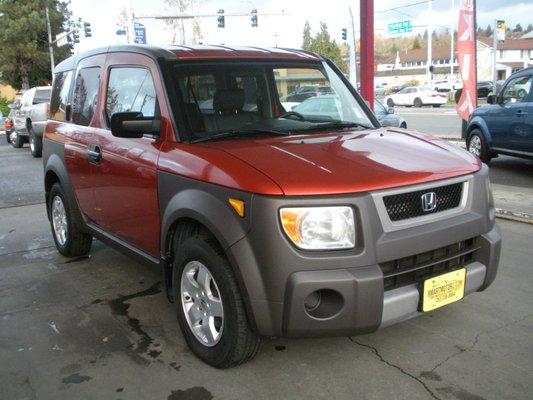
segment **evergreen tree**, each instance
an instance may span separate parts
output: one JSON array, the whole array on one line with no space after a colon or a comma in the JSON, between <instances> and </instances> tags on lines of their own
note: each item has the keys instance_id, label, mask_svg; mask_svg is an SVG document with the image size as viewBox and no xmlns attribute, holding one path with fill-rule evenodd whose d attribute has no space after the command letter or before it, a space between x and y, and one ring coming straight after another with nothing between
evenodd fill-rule
<instances>
[{"instance_id":1,"label":"evergreen tree","mask_svg":"<svg viewBox=\"0 0 533 400\"><path fill-rule=\"evenodd\" d=\"M522 32L523 30L523 29L520 23L518 23L513 30L513 32Z\"/></svg>"},{"instance_id":2,"label":"evergreen tree","mask_svg":"<svg viewBox=\"0 0 533 400\"><path fill-rule=\"evenodd\" d=\"M310 36L310 43L308 47L303 49L316 53L321 56L332 60L343 72L347 72L347 63L343 60L340 47L333 38L333 41L328 31L327 25L322 21L320 24L320 30L314 37ZM308 24L306 24L306 28L304 28L304 43L305 41L305 34Z\"/></svg>"},{"instance_id":3,"label":"evergreen tree","mask_svg":"<svg viewBox=\"0 0 533 400\"><path fill-rule=\"evenodd\" d=\"M529 23L525 31L527 33L533 31L533 24L530 23L530 25Z\"/></svg>"},{"instance_id":4,"label":"evergreen tree","mask_svg":"<svg viewBox=\"0 0 533 400\"><path fill-rule=\"evenodd\" d=\"M488 37L492 36L493 32L492 28L490 24L488 24L486 29L484 30L484 34L487 38Z\"/></svg>"},{"instance_id":5,"label":"evergreen tree","mask_svg":"<svg viewBox=\"0 0 533 400\"><path fill-rule=\"evenodd\" d=\"M3 80L14 87L26 89L32 86L50 83L52 78L50 68L50 62L46 16L45 9L49 8L52 38L66 30L71 14L67 8L68 4L60 0L0 0L0 7L0 31L0 41L1 45L0 58L0 70ZM72 47L68 45L58 47L54 45L55 62L57 63L70 56Z\"/></svg>"},{"instance_id":6,"label":"evergreen tree","mask_svg":"<svg viewBox=\"0 0 533 400\"><path fill-rule=\"evenodd\" d=\"M419 35L417 35L414 40L412 45L412 49L418 49L422 48L421 41L421 36Z\"/></svg>"},{"instance_id":7,"label":"evergreen tree","mask_svg":"<svg viewBox=\"0 0 533 400\"><path fill-rule=\"evenodd\" d=\"M311 35L311 30L310 25L308 20L306 20L304 27L303 34L303 38L302 49L308 51L311 45L312 38Z\"/></svg>"}]
</instances>

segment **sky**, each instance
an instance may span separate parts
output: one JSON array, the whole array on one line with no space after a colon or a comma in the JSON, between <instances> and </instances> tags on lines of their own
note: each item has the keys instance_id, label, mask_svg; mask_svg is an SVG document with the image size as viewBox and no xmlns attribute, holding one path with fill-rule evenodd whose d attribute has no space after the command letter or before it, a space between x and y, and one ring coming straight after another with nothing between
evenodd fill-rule
<instances>
[{"instance_id":1,"label":"sky","mask_svg":"<svg viewBox=\"0 0 533 400\"><path fill-rule=\"evenodd\" d=\"M326 23L333 38L341 43L341 29L351 27L349 6L354 14L356 38L359 34L359 1L335 0L320 1L316 0L201 0L195 2L194 13L215 14L220 9L224 9L226 13L242 13L257 9L259 13L275 13L284 15L258 15L258 27L252 28L249 16L235 17L226 17L225 28L218 28L216 17L205 17L198 20L203 37L201 41L206 44L247 45L266 47L278 47L300 48L302 40L302 32L305 21L309 19L313 32L317 30L321 21ZM131 7L135 16L179 14L176 10L169 9L163 0L71 0L70 8L75 19L80 18L91 23L93 37L86 39L80 34L81 43L74 50L80 50L125 42L124 36L116 36L118 16L123 7ZM455 0L455 12L452 12L452 0L432 0L432 10L429 14L427 2L415 5L425 0L375 0L375 33L387 36L386 27L388 23L406 20L411 20L413 27L413 33L423 33L427 27L428 21L432 21L434 29L442 31L453 24L457 26L459 0ZM524 27L533 22L533 1L515 0L477 0L477 18L479 26L486 27L489 23L494 26L494 19L505 19L508 25L512 27L519 23ZM146 26L148 44L163 45L171 43L173 33L164 21L152 19L139 20Z\"/></svg>"}]
</instances>

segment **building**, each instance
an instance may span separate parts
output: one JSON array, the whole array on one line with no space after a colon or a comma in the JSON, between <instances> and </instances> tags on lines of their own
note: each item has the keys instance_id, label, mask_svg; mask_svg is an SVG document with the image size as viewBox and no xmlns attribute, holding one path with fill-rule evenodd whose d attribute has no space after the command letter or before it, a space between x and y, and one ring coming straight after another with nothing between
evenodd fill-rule
<instances>
[{"instance_id":1,"label":"building","mask_svg":"<svg viewBox=\"0 0 533 400\"><path fill-rule=\"evenodd\" d=\"M375 84L400 85L407 81L416 80L422 83L426 83L427 77L427 48L400 51L394 56L378 62L375 78ZM509 39L498 44L497 62L496 66L498 79L505 79L512 73L523 68L533 65L533 38L523 38L517 39ZM432 63L434 67L433 80L458 79L459 75L457 56L456 50L452 61L450 45L442 45L432 47ZM477 57L478 81L492 80L492 69L493 57L492 38L480 37L477 42ZM453 77L451 71L453 62Z\"/></svg>"}]
</instances>

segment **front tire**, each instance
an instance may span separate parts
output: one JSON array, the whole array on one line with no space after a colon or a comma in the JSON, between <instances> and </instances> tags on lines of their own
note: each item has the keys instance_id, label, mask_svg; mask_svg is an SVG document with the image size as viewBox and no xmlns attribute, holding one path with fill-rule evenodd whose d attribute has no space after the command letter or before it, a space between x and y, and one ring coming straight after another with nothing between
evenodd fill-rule
<instances>
[{"instance_id":1,"label":"front tire","mask_svg":"<svg viewBox=\"0 0 533 400\"><path fill-rule=\"evenodd\" d=\"M31 125L28 127L29 137L29 144L31 153L34 158L40 158L42 155L42 137L36 136L34 131Z\"/></svg>"},{"instance_id":2,"label":"front tire","mask_svg":"<svg viewBox=\"0 0 533 400\"><path fill-rule=\"evenodd\" d=\"M219 245L211 236L196 235L180 243L177 239L174 244L173 288L177 317L186 342L194 354L209 365L218 368L230 368L246 362L255 356L259 348L260 338L251 329L248 322L242 297L231 268Z\"/></svg>"},{"instance_id":3,"label":"front tire","mask_svg":"<svg viewBox=\"0 0 533 400\"><path fill-rule=\"evenodd\" d=\"M10 140L11 144L14 148L22 148L24 143L24 138L20 135L18 133L14 128L12 132L11 131L11 136Z\"/></svg>"},{"instance_id":4,"label":"front tire","mask_svg":"<svg viewBox=\"0 0 533 400\"><path fill-rule=\"evenodd\" d=\"M83 231L72 210L66 197L62 187L59 183L55 183L52 187L49 196L49 202L48 207L53 236L58 252L67 257L78 257L88 254L92 245L92 235L88 234Z\"/></svg>"},{"instance_id":5,"label":"front tire","mask_svg":"<svg viewBox=\"0 0 533 400\"><path fill-rule=\"evenodd\" d=\"M441 104L435 104L434 103L433 108L437 108L441 107Z\"/></svg>"},{"instance_id":6,"label":"front tire","mask_svg":"<svg viewBox=\"0 0 533 400\"><path fill-rule=\"evenodd\" d=\"M479 157L481 161L487 164L490 163L492 157L488 145L482 132L478 129L473 129L470 133L468 137L467 144L467 149L470 153L475 155Z\"/></svg>"},{"instance_id":7,"label":"front tire","mask_svg":"<svg viewBox=\"0 0 533 400\"><path fill-rule=\"evenodd\" d=\"M6 140L7 144L11 144L11 132L5 131Z\"/></svg>"},{"instance_id":8,"label":"front tire","mask_svg":"<svg viewBox=\"0 0 533 400\"><path fill-rule=\"evenodd\" d=\"M417 99L416 97L413 104L415 108L416 107L419 108L423 106L422 100L421 99L417 97Z\"/></svg>"}]
</instances>

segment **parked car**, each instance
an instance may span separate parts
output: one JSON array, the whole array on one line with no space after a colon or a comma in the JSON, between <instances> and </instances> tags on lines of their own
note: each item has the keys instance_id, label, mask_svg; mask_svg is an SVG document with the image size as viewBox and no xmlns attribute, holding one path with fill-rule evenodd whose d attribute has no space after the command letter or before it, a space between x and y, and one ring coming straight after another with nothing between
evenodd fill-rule
<instances>
[{"instance_id":1,"label":"parked car","mask_svg":"<svg viewBox=\"0 0 533 400\"><path fill-rule=\"evenodd\" d=\"M94 236L141 261L161 269L165 292L174 305L183 336L193 353L212 366L225 369L250 360L257 352L261 337L346 336L372 332L377 329L434 310L488 287L496 277L500 248L500 232L495 222L487 169L476 157L444 140L383 127L333 62L298 50L191 46L163 48L133 45L108 47L79 53L56 65L49 120L45 130L43 154L45 198L53 237L58 251L69 258L89 254ZM295 111L285 112L280 105L280 92L287 79L301 79L307 75L332 88L342 108L342 121L316 118L312 120ZM215 112L203 112L198 104L212 98ZM255 111L244 111L244 103L255 101Z\"/></svg>"},{"instance_id":2,"label":"parked car","mask_svg":"<svg viewBox=\"0 0 533 400\"><path fill-rule=\"evenodd\" d=\"M376 96L380 96L384 95L385 91L387 88L387 84L376 84L374 90L374 92Z\"/></svg>"},{"instance_id":3,"label":"parked car","mask_svg":"<svg viewBox=\"0 0 533 400\"><path fill-rule=\"evenodd\" d=\"M493 83L490 81L481 81L477 82L477 94L479 98L486 98L493 90Z\"/></svg>"},{"instance_id":4,"label":"parked car","mask_svg":"<svg viewBox=\"0 0 533 400\"><path fill-rule=\"evenodd\" d=\"M382 126L386 126L403 128L407 128L407 124L405 120L401 117L396 114L395 113L394 107L385 108L383 104L379 100L375 99L374 102L374 112L378 120Z\"/></svg>"},{"instance_id":5,"label":"parked car","mask_svg":"<svg viewBox=\"0 0 533 400\"><path fill-rule=\"evenodd\" d=\"M11 136L11 144L16 148L22 147L25 141L29 141L31 153L34 157L41 157L42 151L42 137L47 118L51 91L51 87L46 86L32 88L25 92L20 101L16 106L13 118L14 127Z\"/></svg>"},{"instance_id":6,"label":"parked car","mask_svg":"<svg viewBox=\"0 0 533 400\"><path fill-rule=\"evenodd\" d=\"M526 68L512 75L506 80L498 96L490 95L487 99L488 104L474 110L469 120L467 127L463 135L469 151L479 157L484 163L489 163L491 159L499 154L503 154L526 158L533 158L533 68Z\"/></svg>"},{"instance_id":7,"label":"parked car","mask_svg":"<svg viewBox=\"0 0 533 400\"><path fill-rule=\"evenodd\" d=\"M304 116L308 119L313 119L317 117L325 119L336 120L342 120L342 107L340 99L337 95L322 95L324 96L313 97L309 98L303 102L293 107L292 110Z\"/></svg>"},{"instance_id":8,"label":"parked car","mask_svg":"<svg viewBox=\"0 0 533 400\"><path fill-rule=\"evenodd\" d=\"M397 93L389 95L385 98L385 102L389 107L393 107L396 105L400 105L420 107L427 105L430 105L434 107L439 107L443 104L447 104L447 97L445 94L439 93L428 87L423 86L419 87L412 86L410 87L405 87Z\"/></svg>"},{"instance_id":9,"label":"parked car","mask_svg":"<svg viewBox=\"0 0 533 400\"><path fill-rule=\"evenodd\" d=\"M303 86L288 95L284 101L287 102L302 102L311 97L331 94L332 92L330 87L326 86Z\"/></svg>"},{"instance_id":10,"label":"parked car","mask_svg":"<svg viewBox=\"0 0 533 400\"><path fill-rule=\"evenodd\" d=\"M450 82L446 80L437 80L439 81L434 81L433 80L432 85L435 91L442 92L449 92L454 89L453 88L453 84Z\"/></svg>"},{"instance_id":11,"label":"parked car","mask_svg":"<svg viewBox=\"0 0 533 400\"><path fill-rule=\"evenodd\" d=\"M6 138L6 142L9 144L11 143L11 139L13 132L13 126L14 128L13 120L16 109L19 102L19 100L15 100L14 102L8 105L9 109L10 109L9 113L6 118L5 118L3 123L3 127L5 131Z\"/></svg>"}]
</instances>

